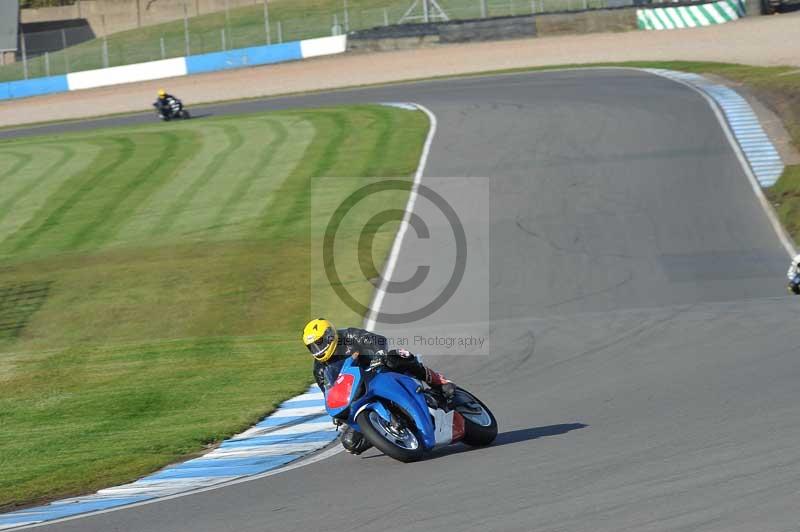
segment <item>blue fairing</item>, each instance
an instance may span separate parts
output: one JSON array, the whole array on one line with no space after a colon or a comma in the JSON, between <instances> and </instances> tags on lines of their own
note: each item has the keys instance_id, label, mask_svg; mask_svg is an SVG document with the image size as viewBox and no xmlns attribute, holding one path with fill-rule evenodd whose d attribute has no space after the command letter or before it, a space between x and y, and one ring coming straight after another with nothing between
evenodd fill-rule
<instances>
[{"instance_id":1,"label":"blue fairing","mask_svg":"<svg viewBox=\"0 0 800 532\"><path fill-rule=\"evenodd\" d=\"M348 422L355 430L361 431L354 419L365 407L374 410L387 421L391 418L387 405L392 404L401 409L411 418L416 426L418 435L424 449L429 450L435 446L435 428L424 397L418 390L420 383L416 380L408 376L380 368L367 373L357 366L353 366L349 358L341 368L341 373L350 373L356 376L356 383L364 377L366 384L366 389L364 394L351 402ZM332 415L336 413L329 410ZM343 408L336 411L342 412Z\"/></svg>"},{"instance_id":2,"label":"blue fairing","mask_svg":"<svg viewBox=\"0 0 800 532\"><path fill-rule=\"evenodd\" d=\"M356 429L355 416L365 405L381 414L384 419L389 419L388 411L380 403L387 400L400 408L412 419L418 430L418 435L421 439L426 450L432 449L435 444L435 431L427 405L422 394L415 392L420 384L412 378L399 373L387 372L378 373L370 382L366 394L354 402L351 412L351 425Z\"/></svg>"}]
</instances>

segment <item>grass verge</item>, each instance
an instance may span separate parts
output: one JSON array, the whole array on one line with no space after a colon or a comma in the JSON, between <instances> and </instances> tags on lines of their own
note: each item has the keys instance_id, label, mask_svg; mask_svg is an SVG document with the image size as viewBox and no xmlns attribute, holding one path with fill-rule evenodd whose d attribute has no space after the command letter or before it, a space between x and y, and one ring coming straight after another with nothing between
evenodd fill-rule
<instances>
[{"instance_id":1,"label":"grass verge","mask_svg":"<svg viewBox=\"0 0 800 532\"><path fill-rule=\"evenodd\" d=\"M319 177L411 176L416 167L428 125L424 113L377 106L355 106L315 110L289 111L122 128L0 142L0 332L0 510L94 490L134 479L201 450L247 427L310 383L310 364L299 345L298 333L309 314L311 299L309 186ZM373 255L385 258L397 224L374 228ZM320 304L343 322L359 319L334 298ZM333 200L347 196L361 180L345 179L329 193ZM355 295L368 299L372 286L364 278L348 279ZM381 198L382 205L403 209L405 192ZM350 263L336 264L341 271L360 271L356 253ZM356 236L344 234L341 238L357 247Z\"/></svg>"}]
</instances>

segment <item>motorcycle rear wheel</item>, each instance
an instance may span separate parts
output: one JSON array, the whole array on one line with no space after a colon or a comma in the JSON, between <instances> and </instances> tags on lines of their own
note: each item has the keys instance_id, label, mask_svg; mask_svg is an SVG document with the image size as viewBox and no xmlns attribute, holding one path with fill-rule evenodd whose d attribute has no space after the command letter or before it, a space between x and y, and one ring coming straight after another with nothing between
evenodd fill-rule
<instances>
[{"instance_id":1,"label":"motorcycle rear wheel","mask_svg":"<svg viewBox=\"0 0 800 532\"><path fill-rule=\"evenodd\" d=\"M412 426L405 419L397 419L395 426L385 420L375 411L371 409L366 409L357 415L356 421L362 432L369 441L375 447L388 456L402 462L414 462L420 460L423 456L423 448Z\"/></svg>"},{"instance_id":2,"label":"motorcycle rear wheel","mask_svg":"<svg viewBox=\"0 0 800 532\"><path fill-rule=\"evenodd\" d=\"M495 439L497 435L498 429L497 421L491 411L475 396L462 388L458 387L455 393L455 410L461 414L464 419L465 429L464 437L462 441L466 444L472 446L485 446L491 444Z\"/></svg>"}]
</instances>

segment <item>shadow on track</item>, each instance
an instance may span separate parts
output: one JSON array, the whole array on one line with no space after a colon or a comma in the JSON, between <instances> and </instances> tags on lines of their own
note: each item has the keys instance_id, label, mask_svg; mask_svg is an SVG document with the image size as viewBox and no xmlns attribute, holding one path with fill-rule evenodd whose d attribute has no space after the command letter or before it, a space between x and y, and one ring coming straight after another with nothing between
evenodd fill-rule
<instances>
[{"instance_id":1,"label":"shadow on track","mask_svg":"<svg viewBox=\"0 0 800 532\"><path fill-rule=\"evenodd\" d=\"M483 449L490 449L496 447L529 441L545 437L561 435L576 430L588 427L588 425L581 423L570 423L568 424L562 424L528 428L504 432L498 434L495 440L491 445L484 447L470 447L463 444L444 448L434 451L425 457L422 462L444 457ZM379 453L361 457L363 459L367 459L385 457L384 453Z\"/></svg>"},{"instance_id":2,"label":"shadow on track","mask_svg":"<svg viewBox=\"0 0 800 532\"><path fill-rule=\"evenodd\" d=\"M588 425L581 423L570 423L523 429L499 433L494 442L488 447L494 447L532 440L544 437L560 435L572 431L588 427Z\"/></svg>"}]
</instances>

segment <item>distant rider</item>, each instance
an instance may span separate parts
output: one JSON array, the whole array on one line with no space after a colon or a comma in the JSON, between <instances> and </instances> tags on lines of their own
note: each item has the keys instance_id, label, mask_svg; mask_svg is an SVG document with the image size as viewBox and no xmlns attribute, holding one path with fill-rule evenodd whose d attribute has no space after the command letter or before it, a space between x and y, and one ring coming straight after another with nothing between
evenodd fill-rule
<instances>
[{"instance_id":1,"label":"distant rider","mask_svg":"<svg viewBox=\"0 0 800 532\"><path fill-rule=\"evenodd\" d=\"M787 276L790 282L790 287L795 284L794 282L796 277L800 274L800 253L793 258L789 269L787 272Z\"/></svg>"},{"instance_id":2,"label":"distant rider","mask_svg":"<svg viewBox=\"0 0 800 532\"><path fill-rule=\"evenodd\" d=\"M403 349L387 351L388 341L385 337L359 328L336 329L331 322L321 317L310 321L305 327L303 333L303 342L314 358L313 374L317 384L324 393L333 385L347 357L357 358L360 364L368 365L375 357L381 358L388 369L409 375L427 383L431 387L440 389L445 396L452 396L455 391L455 385L436 372L424 366L416 356ZM344 431L341 439L343 447L350 453L359 455L371 446L363 436L348 426Z\"/></svg>"},{"instance_id":3,"label":"distant rider","mask_svg":"<svg viewBox=\"0 0 800 532\"><path fill-rule=\"evenodd\" d=\"M172 112L172 107L175 102L179 102L179 100L172 95L168 93L163 89L159 89L158 94L157 100L153 105L161 114L167 116L171 116Z\"/></svg>"}]
</instances>

